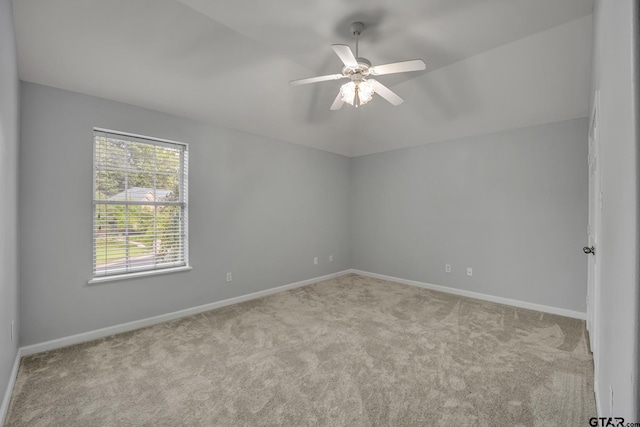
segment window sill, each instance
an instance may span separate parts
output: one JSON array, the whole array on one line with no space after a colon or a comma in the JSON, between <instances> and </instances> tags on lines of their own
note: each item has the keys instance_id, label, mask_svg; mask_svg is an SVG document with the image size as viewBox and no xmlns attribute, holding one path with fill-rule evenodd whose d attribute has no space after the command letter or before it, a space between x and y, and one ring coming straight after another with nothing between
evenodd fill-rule
<instances>
[{"instance_id":1,"label":"window sill","mask_svg":"<svg viewBox=\"0 0 640 427\"><path fill-rule=\"evenodd\" d=\"M113 281L127 280L132 279L156 275L174 273L188 271L192 270L192 266L180 266L182 267L177 267L143 271L139 272L119 274L118 275L104 276L95 277L88 281L88 285L97 284Z\"/></svg>"}]
</instances>

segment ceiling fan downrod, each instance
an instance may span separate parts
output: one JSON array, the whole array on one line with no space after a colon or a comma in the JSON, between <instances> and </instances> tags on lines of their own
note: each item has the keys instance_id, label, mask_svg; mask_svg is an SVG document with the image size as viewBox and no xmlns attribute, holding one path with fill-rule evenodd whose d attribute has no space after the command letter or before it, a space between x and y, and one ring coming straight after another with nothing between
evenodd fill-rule
<instances>
[{"instance_id":1,"label":"ceiling fan downrod","mask_svg":"<svg viewBox=\"0 0 640 427\"><path fill-rule=\"evenodd\" d=\"M355 22L353 23L352 23L350 28L351 28L352 33L355 37L355 57L358 58L359 56L359 37L365 27L363 23L361 22Z\"/></svg>"}]
</instances>

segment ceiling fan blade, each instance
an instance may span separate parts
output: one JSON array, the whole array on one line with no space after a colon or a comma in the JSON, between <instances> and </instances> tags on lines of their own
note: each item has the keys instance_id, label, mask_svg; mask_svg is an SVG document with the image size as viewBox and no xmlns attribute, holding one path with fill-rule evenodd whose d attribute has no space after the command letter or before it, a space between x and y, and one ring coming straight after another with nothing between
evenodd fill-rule
<instances>
[{"instance_id":1,"label":"ceiling fan blade","mask_svg":"<svg viewBox=\"0 0 640 427\"><path fill-rule=\"evenodd\" d=\"M330 74L332 75L327 75L315 77L296 80L290 81L289 84L293 86L306 84L319 82L332 80L336 80L347 77L341 74Z\"/></svg>"},{"instance_id":2,"label":"ceiling fan blade","mask_svg":"<svg viewBox=\"0 0 640 427\"><path fill-rule=\"evenodd\" d=\"M387 64L380 65L369 68L369 73L373 75L380 75L398 73L404 72L426 70L426 65L424 61L420 59L415 60L411 60Z\"/></svg>"},{"instance_id":3,"label":"ceiling fan blade","mask_svg":"<svg viewBox=\"0 0 640 427\"><path fill-rule=\"evenodd\" d=\"M339 90L338 94L335 99L330 108L330 110L338 110L342 107L344 103L342 100L342 94Z\"/></svg>"},{"instance_id":4,"label":"ceiling fan blade","mask_svg":"<svg viewBox=\"0 0 640 427\"><path fill-rule=\"evenodd\" d=\"M390 103L395 106L399 105L405 101L394 92L384 85L373 79L367 80L372 83L374 87L376 93L382 97Z\"/></svg>"},{"instance_id":5,"label":"ceiling fan blade","mask_svg":"<svg viewBox=\"0 0 640 427\"><path fill-rule=\"evenodd\" d=\"M348 45L336 44L331 45L331 46L335 52L339 57L344 64L349 67L358 67L358 63L353 53Z\"/></svg>"}]
</instances>

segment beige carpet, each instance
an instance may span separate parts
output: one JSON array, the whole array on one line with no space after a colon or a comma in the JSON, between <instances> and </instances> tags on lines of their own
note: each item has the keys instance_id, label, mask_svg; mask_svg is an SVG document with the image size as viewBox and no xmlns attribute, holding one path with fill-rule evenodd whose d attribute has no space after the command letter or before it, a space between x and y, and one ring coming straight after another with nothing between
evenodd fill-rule
<instances>
[{"instance_id":1,"label":"beige carpet","mask_svg":"<svg viewBox=\"0 0 640 427\"><path fill-rule=\"evenodd\" d=\"M349 275L256 300L79 345L27 357L22 360L7 419L7 426L450 426L586 426L595 413L592 358L587 348L585 325L583 321L475 300L355 275Z\"/></svg>"}]
</instances>

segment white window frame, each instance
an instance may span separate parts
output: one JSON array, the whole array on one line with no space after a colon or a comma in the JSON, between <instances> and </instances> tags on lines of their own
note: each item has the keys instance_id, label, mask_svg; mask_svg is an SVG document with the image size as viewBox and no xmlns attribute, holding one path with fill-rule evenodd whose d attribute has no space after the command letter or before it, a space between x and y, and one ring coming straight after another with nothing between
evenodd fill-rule
<instances>
[{"instance_id":1,"label":"white window frame","mask_svg":"<svg viewBox=\"0 0 640 427\"><path fill-rule=\"evenodd\" d=\"M153 275L188 271L192 269L189 262L188 181L188 166L189 144L187 143L113 130L95 127L93 131L93 174L92 197L93 205L92 212L93 216L92 225L92 277L88 283L92 284L118 280L122 280ZM129 139L135 142L159 146L167 144L183 146L181 164L180 201L176 202L161 203L155 202L145 202L145 204L172 205L181 207L182 223L182 246L184 253L184 260L173 264L165 264L159 267L152 266L125 271L102 274L96 274L96 215L95 210L97 205L114 204L114 202L101 201L96 199L96 179L97 175L96 160L96 137L100 134L110 134L121 138L125 140ZM124 200L115 204L136 204Z\"/></svg>"}]
</instances>

